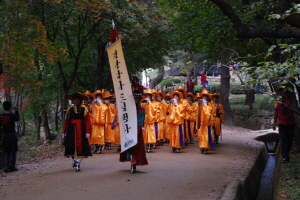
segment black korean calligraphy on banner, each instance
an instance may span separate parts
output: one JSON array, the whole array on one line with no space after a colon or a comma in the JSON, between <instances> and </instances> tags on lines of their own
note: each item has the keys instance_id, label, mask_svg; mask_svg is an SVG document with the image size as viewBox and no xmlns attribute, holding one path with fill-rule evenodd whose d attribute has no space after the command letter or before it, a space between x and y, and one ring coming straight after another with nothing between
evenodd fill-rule
<instances>
[{"instance_id":1,"label":"black korean calligraphy on banner","mask_svg":"<svg viewBox=\"0 0 300 200\"><path fill-rule=\"evenodd\" d=\"M119 121L120 123L121 148L121 152L122 152L132 147L137 144L137 120L136 107L134 99L132 93L131 85L123 53L122 47L121 40L117 40L113 45L109 47L107 51L109 59L111 72L114 85L114 90L115 90Z\"/></svg>"}]
</instances>

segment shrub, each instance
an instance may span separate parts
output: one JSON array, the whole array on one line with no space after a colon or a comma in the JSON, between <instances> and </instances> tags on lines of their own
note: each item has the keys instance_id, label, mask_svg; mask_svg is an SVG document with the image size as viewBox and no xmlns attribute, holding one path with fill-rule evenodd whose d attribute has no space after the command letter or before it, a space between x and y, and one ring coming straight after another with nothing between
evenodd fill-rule
<instances>
[{"instance_id":1,"label":"shrub","mask_svg":"<svg viewBox=\"0 0 300 200\"><path fill-rule=\"evenodd\" d=\"M164 87L166 85L169 87L173 86L175 84L181 83L182 81L182 79L178 78L171 78L163 80L162 81L160 84L160 87L162 91Z\"/></svg>"}]
</instances>

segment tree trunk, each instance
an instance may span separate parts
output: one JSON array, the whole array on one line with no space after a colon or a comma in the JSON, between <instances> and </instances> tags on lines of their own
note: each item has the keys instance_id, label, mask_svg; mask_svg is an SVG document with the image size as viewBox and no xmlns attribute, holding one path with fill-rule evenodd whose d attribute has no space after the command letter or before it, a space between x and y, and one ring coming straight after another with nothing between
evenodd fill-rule
<instances>
[{"instance_id":1,"label":"tree trunk","mask_svg":"<svg viewBox=\"0 0 300 200\"><path fill-rule=\"evenodd\" d=\"M104 88L105 88L104 81L104 70L106 62L105 55L105 49L106 43L102 42L101 41L99 37L97 40L97 50L98 56L97 61L96 84L95 90L100 90Z\"/></svg>"},{"instance_id":2,"label":"tree trunk","mask_svg":"<svg viewBox=\"0 0 300 200\"><path fill-rule=\"evenodd\" d=\"M245 89L246 94L245 105L249 105L249 109L252 110L253 110L253 104L255 100L255 90L253 88L249 87L247 87L246 91Z\"/></svg>"},{"instance_id":3,"label":"tree trunk","mask_svg":"<svg viewBox=\"0 0 300 200\"><path fill-rule=\"evenodd\" d=\"M39 142L40 138L40 131L41 127L42 119L40 115L39 114L36 118L36 122L37 120L36 125L36 138Z\"/></svg>"},{"instance_id":4,"label":"tree trunk","mask_svg":"<svg viewBox=\"0 0 300 200\"><path fill-rule=\"evenodd\" d=\"M294 114L296 125L294 138L295 138L297 148L300 153L300 134L299 130L300 124L300 115L296 113L294 113ZM286 93L289 100L290 100L292 108L300 113L300 108L299 108L297 100L294 92L287 91ZM287 85L294 90L293 86L291 84ZM300 87L296 86L299 94L300 90ZM299 99L299 96L298 97Z\"/></svg>"},{"instance_id":5,"label":"tree trunk","mask_svg":"<svg viewBox=\"0 0 300 200\"><path fill-rule=\"evenodd\" d=\"M225 66L221 66L221 94L222 98L221 103L223 104L225 112L225 123L231 125L232 123L232 115L229 100L230 82L230 77L229 68Z\"/></svg>"},{"instance_id":6,"label":"tree trunk","mask_svg":"<svg viewBox=\"0 0 300 200\"><path fill-rule=\"evenodd\" d=\"M57 133L58 131L58 127L59 121L58 117L60 116L58 116L59 112L59 103L60 101L59 96L58 96L56 104L55 115L55 129Z\"/></svg>"},{"instance_id":7,"label":"tree trunk","mask_svg":"<svg viewBox=\"0 0 300 200\"><path fill-rule=\"evenodd\" d=\"M48 120L48 118L46 110L43 105L42 112L42 116L43 124L45 128L46 138L46 140L51 140L50 131Z\"/></svg>"},{"instance_id":8,"label":"tree trunk","mask_svg":"<svg viewBox=\"0 0 300 200\"><path fill-rule=\"evenodd\" d=\"M157 77L156 77L149 82L149 88L152 89L154 89L163 79L165 70L164 72L164 66L163 66L161 67L160 67L158 72Z\"/></svg>"}]
</instances>

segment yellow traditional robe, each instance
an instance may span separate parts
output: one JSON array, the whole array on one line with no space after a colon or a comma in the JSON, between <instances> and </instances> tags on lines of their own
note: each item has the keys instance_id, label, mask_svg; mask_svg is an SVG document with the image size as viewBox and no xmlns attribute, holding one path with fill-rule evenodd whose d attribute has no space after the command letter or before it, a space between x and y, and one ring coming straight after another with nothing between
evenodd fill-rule
<instances>
[{"instance_id":1,"label":"yellow traditional robe","mask_svg":"<svg viewBox=\"0 0 300 200\"><path fill-rule=\"evenodd\" d=\"M194 139L195 137L195 128L197 116L197 103L194 103L190 104L192 105L188 104L185 118L185 141L189 140L190 139Z\"/></svg>"},{"instance_id":2,"label":"yellow traditional robe","mask_svg":"<svg viewBox=\"0 0 300 200\"><path fill-rule=\"evenodd\" d=\"M115 143L115 132L116 131L112 130L112 124L114 119L116 115L116 106L113 104L108 104L107 107L108 108L106 114L105 134L105 142L111 143Z\"/></svg>"},{"instance_id":3,"label":"yellow traditional robe","mask_svg":"<svg viewBox=\"0 0 300 200\"><path fill-rule=\"evenodd\" d=\"M116 126L114 130L114 134L115 142L113 142L117 145L120 145L121 144L120 131L119 120L117 115L118 113L117 106L115 106L116 108L116 118L117 122Z\"/></svg>"},{"instance_id":4,"label":"yellow traditional robe","mask_svg":"<svg viewBox=\"0 0 300 200\"><path fill-rule=\"evenodd\" d=\"M158 140L165 140L166 138L166 121L167 111L170 105L165 102L161 101L162 102L156 102L157 105L160 112L156 122L157 122L158 134Z\"/></svg>"},{"instance_id":5,"label":"yellow traditional robe","mask_svg":"<svg viewBox=\"0 0 300 200\"><path fill-rule=\"evenodd\" d=\"M225 113L223 105L219 103L214 103L212 104L213 108L212 114L213 122L213 127L216 135L219 136L220 136L222 132L221 128L221 124L225 123L224 122L224 117ZM219 115L217 112L217 106L219 106Z\"/></svg>"},{"instance_id":6,"label":"yellow traditional robe","mask_svg":"<svg viewBox=\"0 0 300 200\"><path fill-rule=\"evenodd\" d=\"M200 110L199 108L200 113L198 113L198 117L200 117L200 128L198 129L198 133L199 147L201 148L210 149L210 148L212 145L212 141L214 141L213 136L213 132L211 127L212 125L212 113L213 109L212 104L208 102L208 104L207 106L203 106L203 103L200 104Z\"/></svg>"},{"instance_id":7,"label":"yellow traditional robe","mask_svg":"<svg viewBox=\"0 0 300 200\"><path fill-rule=\"evenodd\" d=\"M171 122L170 115L170 104L168 104L168 107L166 115L165 128L165 136L166 140L170 140L171 136L170 138L170 127L169 129L170 125L170 120Z\"/></svg>"},{"instance_id":8,"label":"yellow traditional robe","mask_svg":"<svg viewBox=\"0 0 300 200\"><path fill-rule=\"evenodd\" d=\"M152 103L147 102L140 105L145 109L145 113L144 128L143 133L144 143L147 144L156 144L156 139L155 128L154 123L156 122L159 115L160 111L156 103L154 102L150 102Z\"/></svg>"},{"instance_id":9,"label":"yellow traditional robe","mask_svg":"<svg viewBox=\"0 0 300 200\"><path fill-rule=\"evenodd\" d=\"M105 131L106 113L108 109L108 108L106 105L106 104L94 102L93 105L93 113L92 130L93 134L91 137L90 141L90 145L97 144L104 145L105 143Z\"/></svg>"},{"instance_id":10,"label":"yellow traditional robe","mask_svg":"<svg viewBox=\"0 0 300 200\"><path fill-rule=\"evenodd\" d=\"M173 104L170 104L170 109L169 107L170 113L170 121L169 125L170 139L170 146L177 148L182 148L184 144L184 120L186 112L186 108L184 104L181 103L177 105L177 106Z\"/></svg>"}]
</instances>

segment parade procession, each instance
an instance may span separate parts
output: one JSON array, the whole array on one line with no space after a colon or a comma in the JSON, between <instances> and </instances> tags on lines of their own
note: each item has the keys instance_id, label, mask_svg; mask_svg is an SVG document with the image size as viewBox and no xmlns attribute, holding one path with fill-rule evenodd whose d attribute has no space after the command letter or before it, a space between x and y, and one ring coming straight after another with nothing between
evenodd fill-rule
<instances>
[{"instance_id":1,"label":"parade procession","mask_svg":"<svg viewBox=\"0 0 300 200\"><path fill-rule=\"evenodd\" d=\"M82 158L86 158L93 154L102 154L103 151L112 150L112 143L120 154L120 161L131 161L131 173L135 173L136 169L136 165L147 165L146 152L151 153L157 146L164 145L170 145L170 152L179 153L189 146L189 144L194 144L194 139L198 136L199 153L207 155L210 149L219 144L219 137L222 136L222 125L224 122L224 110L223 105L218 102L221 97L218 93L210 94L208 90L204 89L200 93L194 94L186 91L181 85L176 90L168 94L152 89L141 91L134 89L132 93L137 111L137 128L138 141L136 145L126 151L122 152L120 129L125 129L120 126L118 115L119 112L116 103L116 95L104 89L98 90L93 93L89 91L69 95L68 99L72 101L72 105L68 108L63 130L63 137L65 141L65 156L74 158L73 166L76 171L80 171L80 165ZM134 107L129 109L134 113Z\"/></svg>"},{"instance_id":2,"label":"parade procession","mask_svg":"<svg viewBox=\"0 0 300 200\"><path fill-rule=\"evenodd\" d=\"M178 88L170 93L166 94L155 89L146 88L138 83L133 79L130 81L126 65L121 42L122 35L119 35L113 21L113 28L110 35L110 42L107 46L107 50L112 78L114 86L114 93L104 89L98 90L93 93L88 90L67 96L67 99L71 100L70 107L67 109L62 131L62 138L64 139L65 151L65 156L73 159L72 167L78 172L81 171L80 166L82 159L92 155L92 153L101 154L105 150L112 150L112 144L117 145L117 151L120 152L120 162L130 161L131 165L130 173L136 173L136 165L148 165L146 153L150 153L158 146L166 144L170 146L170 152L179 153L190 144L194 144L194 138L198 136L198 145L201 153L206 155L213 146L219 144L219 138L222 134L222 123L224 123L224 110L223 105L218 102L221 97L218 93L211 94L203 84L202 91L195 95L191 92L189 92L182 86L178 86ZM189 86L187 90L191 91Z\"/></svg>"}]
</instances>

